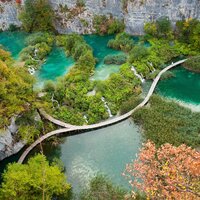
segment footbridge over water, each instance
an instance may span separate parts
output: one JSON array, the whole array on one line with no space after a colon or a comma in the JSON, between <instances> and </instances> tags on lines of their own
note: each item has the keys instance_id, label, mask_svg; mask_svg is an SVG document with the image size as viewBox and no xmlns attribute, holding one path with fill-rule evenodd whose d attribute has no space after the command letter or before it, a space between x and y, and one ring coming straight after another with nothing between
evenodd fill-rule
<instances>
[{"instance_id":1,"label":"footbridge over water","mask_svg":"<svg viewBox=\"0 0 200 200\"><path fill-rule=\"evenodd\" d=\"M31 150L43 141L48 138L57 135L64 133L68 133L74 131L81 131L95 129L100 128L111 125L124 120L128 118L137 110L147 104L155 89L157 84L159 81L162 74L171 69L185 62L188 59L184 59L177 62L173 63L162 70L159 73L154 80L149 90L147 95L143 101L137 106L132 110L125 114L96 124L79 126L69 124L56 119L47 114L44 110L40 109L40 113L43 117L51 122L65 128L58 129L54 131L48 133L42 136L38 139L25 150L18 161L18 163L23 163L24 160Z\"/></svg>"}]
</instances>

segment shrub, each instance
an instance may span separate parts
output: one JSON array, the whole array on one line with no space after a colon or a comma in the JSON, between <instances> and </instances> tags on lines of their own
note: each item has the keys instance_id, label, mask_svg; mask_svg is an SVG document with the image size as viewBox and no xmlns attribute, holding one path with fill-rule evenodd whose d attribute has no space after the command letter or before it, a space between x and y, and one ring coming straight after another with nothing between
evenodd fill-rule
<instances>
[{"instance_id":1,"label":"shrub","mask_svg":"<svg viewBox=\"0 0 200 200\"><path fill-rule=\"evenodd\" d=\"M117 19L114 19L112 16L108 17L104 15L95 15L93 19L93 25L96 31L96 33L101 35L108 34L113 34L118 33L124 31L125 26L123 22Z\"/></svg>"},{"instance_id":2,"label":"shrub","mask_svg":"<svg viewBox=\"0 0 200 200\"><path fill-rule=\"evenodd\" d=\"M200 56L194 56L196 57L192 57L187 60L183 65L184 67L190 70L195 72L199 72L200 74Z\"/></svg>"},{"instance_id":3,"label":"shrub","mask_svg":"<svg viewBox=\"0 0 200 200\"><path fill-rule=\"evenodd\" d=\"M172 36L172 28L170 20L166 17L162 17L158 19L157 18L156 22L148 22L144 25L144 29L145 33L154 37L165 38L171 38Z\"/></svg>"},{"instance_id":4,"label":"shrub","mask_svg":"<svg viewBox=\"0 0 200 200\"><path fill-rule=\"evenodd\" d=\"M18 26L14 24L10 24L8 30L8 31L12 32L17 31L21 28L19 27Z\"/></svg>"},{"instance_id":5,"label":"shrub","mask_svg":"<svg viewBox=\"0 0 200 200\"><path fill-rule=\"evenodd\" d=\"M127 101L123 102L120 108L120 114L122 114L122 115L132 110L133 109L142 102L142 99L139 97L134 95L130 97Z\"/></svg>"},{"instance_id":6,"label":"shrub","mask_svg":"<svg viewBox=\"0 0 200 200\"><path fill-rule=\"evenodd\" d=\"M76 2L76 6L79 7L84 7L85 5L85 1L83 0L77 0Z\"/></svg>"},{"instance_id":7,"label":"shrub","mask_svg":"<svg viewBox=\"0 0 200 200\"><path fill-rule=\"evenodd\" d=\"M130 52L128 61L131 63L133 63L135 61L139 61L143 59L149 55L149 51L146 47L139 45L138 45L134 47Z\"/></svg>"},{"instance_id":8,"label":"shrub","mask_svg":"<svg viewBox=\"0 0 200 200\"><path fill-rule=\"evenodd\" d=\"M120 65L125 63L127 59L127 56L123 54L118 54L120 55L109 55L104 58L104 63L107 64L115 64Z\"/></svg>"},{"instance_id":9,"label":"shrub","mask_svg":"<svg viewBox=\"0 0 200 200\"><path fill-rule=\"evenodd\" d=\"M80 197L81 200L97 199L101 200L105 199L110 200L124 200L124 196L126 195L126 190L118 186L115 186L106 176L100 175L95 176L90 182L89 188L82 191Z\"/></svg>"},{"instance_id":10,"label":"shrub","mask_svg":"<svg viewBox=\"0 0 200 200\"><path fill-rule=\"evenodd\" d=\"M137 124L141 125L144 131L144 135L146 139L150 139L158 146L159 146L165 143L169 143L173 145L178 146L184 143L190 146L195 147L199 146L200 142L199 132L200 128L200 122L199 124L200 117L200 113L194 113L190 110L181 106L176 103L172 101L166 101L158 96L152 96L149 103L150 107L144 107L136 111L133 115L133 119Z\"/></svg>"},{"instance_id":11,"label":"shrub","mask_svg":"<svg viewBox=\"0 0 200 200\"><path fill-rule=\"evenodd\" d=\"M20 19L22 23L22 27L23 27L25 31L29 32L42 31L50 31L54 30L53 25L54 13L52 9L47 0L26 0L25 3L25 4L19 16L19 20Z\"/></svg>"}]
</instances>

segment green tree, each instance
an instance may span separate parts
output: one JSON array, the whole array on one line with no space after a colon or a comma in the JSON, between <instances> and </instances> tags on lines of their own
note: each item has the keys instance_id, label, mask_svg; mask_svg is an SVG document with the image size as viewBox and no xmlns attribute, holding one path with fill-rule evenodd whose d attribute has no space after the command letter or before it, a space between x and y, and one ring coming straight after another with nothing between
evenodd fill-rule
<instances>
[{"instance_id":1,"label":"green tree","mask_svg":"<svg viewBox=\"0 0 200 200\"><path fill-rule=\"evenodd\" d=\"M197 25L196 25L190 38L191 44L193 44L195 49L199 51L200 51L200 23L199 21Z\"/></svg>"},{"instance_id":2,"label":"green tree","mask_svg":"<svg viewBox=\"0 0 200 200\"><path fill-rule=\"evenodd\" d=\"M48 2L48 0L26 0L22 11L19 16L19 18L22 22L23 27L25 31L29 32L40 31L50 31L54 30L53 25L54 13L51 7Z\"/></svg>"},{"instance_id":3,"label":"green tree","mask_svg":"<svg viewBox=\"0 0 200 200\"><path fill-rule=\"evenodd\" d=\"M25 68L14 66L14 61L10 58L9 53L5 52L4 50L0 50L0 83L1 81L0 88L0 117L1 115L0 122L0 128L10 123L10 118L16 115L20 115L24 112L29 112L33 107L33 106L35 99L35 94L33 91L34 78L29 74Z\"/></svg>"},{"instance_id":4,"label":"green tree","mask_svg":"<svg viewBox=\"0 0 200 200\"><path fill-rule=\"evenodd\" d=\"M141 45L138 45L136 46L131 50L129 58L129 62L132 63L135 61L141 61L139 60L143 59L149 55L149 52L147 48Z\"/></svg>"},{"instance_id":5,"label":"green tree","mask_svg":"<svg viewBox=\"0 0 200 200\"><path fill-rule=\"evenodd\" d=\"M119 200L123 200L125 195L126 195L126 191L123 189L119 187L114 185L108 178L102 175L98 175L92 179L90 183L89 188L83 191L80 198L82 200Z\"/></svg>"},{"instance_id":6,"label":"green tree","mask_svg":"<svg viewBox=\"0 0 200 200\"><path fill-rule=\"evenodd\" d=\"M0 199L3 200L28 200L26 199L32 200L41 199L46 200L51 200L54 196L65 195L69 192L70 188L70 184L66 183L66 178L64 174L60 170L58 166L54 165L49 165L49 163L46 159L44 155L39 154L29 160L27 164L18 164L20 163L9 164L6 171L3 174L3 182L0 189Z\"/></svg>"},{"instance_id":7,"label":"green tree","mask_svg":"<svg viewBox=\"0 0 200 200\"><path fill-rule=\"evenodd\" d=\"M170 20L166 17L161 17L163 18L159 18L156 22L157 26L158 36L163 37L163 36L166 37L169 35L172 30L172 28Z\"/></svg>"},{"instance_id":8,"label":"green tree","mask_svg":"<svg viewBox=\"0 0 200 200\"><path fill-rule=\"evenodd\" d=\"M116 39L113 39L109 40L108 45L108 47L113 48L119 50L125 51L126 52L130 51L133 46L134 46L134 42L130 35L126 34L128 33L123 32L118 34L117 34L115 38Z\"/></svg>"},{"instance_id":9,"label":"green tree","mask_svg":"<svg viewBox=\"0 0 200 200\"><path fill-rule=\"evenodd\" d=\"M163 38L161 37L167 38L171 38L172 34L172 28L170 20L166 17L162 17L158 19L157 18L156 22L149 22L144 25L144 29L145 33L151 36L156 37Z\"/></svg>"},{"instance_id":10,"label":"green tree","mask_svg":"<svg viewBox=\"0 0 200 200\"><path fill-rule=\"evenodd\" d=\"M157 35L157 28L156 23L147 22L146 24L145 22L144 29L145 33L150 35L155 36Z\"/></svg>"}]
</instances>

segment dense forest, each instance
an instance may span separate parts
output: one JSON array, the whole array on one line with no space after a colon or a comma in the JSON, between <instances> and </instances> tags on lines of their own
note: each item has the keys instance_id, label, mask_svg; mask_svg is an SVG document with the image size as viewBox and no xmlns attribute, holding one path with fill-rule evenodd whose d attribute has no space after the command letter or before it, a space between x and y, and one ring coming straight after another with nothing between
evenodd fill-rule
<instances>
[{"instance_id":1,"label":"dense forest","mask_svg":"<svg viewBox=\"0 0 200 200\"><path fill-rule=\"evenodd\" d=\"M126 33L124 22L111 16L95 15L94 24L95 33L101 35L115 34L115 37L108 42L108 47L122 51L123 54L105 57L104 63L121 65L119 72L111 74L108 79L91 81L91 77L94 73L97 61L93 49L85 40L83 36L73 33L62 35L57 32L54 27L55 15L47 0L26 0L24 7L20 10L19 17L22 23L22 27L10 26L10 31L24 31L29 33L26 42L26 47L20 52L18 60L14 60L11 55L4 47L0 45L0 129L6 129L10 124L11 119L14 118L18 127L16 141L22 140L28 145L43 135L58 128L41 117L38 110L42 108L49 114L55 118L73 125L94 124L110 118L102 98L105 99L113 116L124 114L136 107L143 100L141 80L134 74L130 67L134 66L137 72L146 80L153 80L161 70L174 60L188 58L183 67L196 73L200 73L200 22L196 19L185 19L177 22L174 28L167 17L162 17L152 22L147 22L144 26L145 35L141 36L137 44L130 35ZM199 150L200 114L182 107L175 102L153 95L148 105L136 111L132 116L134 122L141 127L143 139L146 143L140 151L136 161L127 165L123 175L127 178L131 186L132 191L127 191L111 182L108 177L101 174L92 179L87 189L82 190L79 196L73 193L73 187L66 181L65 170L60 161L49 162L43 154L39 154L31 158L24 164L14 163L8 165L2 176L2 181L0 189L0 199L4 200L17 199L65 199L98 200L147 199L196 199L200 198ZM30 69L39 70L46 58L55 46L64 49L66 57L73 57L74 64L67 74L54 81L47 81L41 90L33 88L37 80L29 73ZM77 1L77 9L83 9L84 1ZM165 78L169 78L172 74L166 74ZM152 175L156 173L157 179Z\"/></svg>"}]
</instances>

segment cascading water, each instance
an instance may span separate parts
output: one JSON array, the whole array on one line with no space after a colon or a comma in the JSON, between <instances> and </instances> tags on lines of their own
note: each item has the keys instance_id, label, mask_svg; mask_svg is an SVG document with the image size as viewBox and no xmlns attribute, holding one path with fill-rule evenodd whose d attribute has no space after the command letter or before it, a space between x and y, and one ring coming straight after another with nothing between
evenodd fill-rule
<instances>
[{"instance_id":1,"label":"cascading water","mask_svg":"<svg viewBox=\"0 0 200 200\"><path fill-rule=\"evenodd\" d=\"M28 72L32 75L36 74L35 73L35 69L33 67L29 67L28 70Z\"/></svg>"},{"instance_id":2,"label":"cascading water","mask_svg":"<svg viewBox=\"0 0 200 200\"><path fill-rule=\"evenodd\" d=\"M131 69L134 73L136 77L138 77L143 84L145 81L144 77L143 79L142 76L139 74L138 74L134 66L132 66Z\"/></svg>"},{"instance_id":3,"label":"cascading water","mask_svg":"<svg viewBox=\"0 0 200 200\"><path fill-rule=\"evenodd\" d=\"M113 117L113 116L110 109L107 104L107 102L106 102L104 97L101 97L102 102L103 102L106 109L108 113L110 118Z\"/></svg>"},{"instance_id":4,"label":"cascading water","mask_svg":"<svg viewBox=\"0 0 200 200\"><path fill-rule=\"evenodd\" d=\"M34 57L37 57L38 49L35 49L34 52Z\"/></svg>"},{"instance_id":5,"label":"cascading water","mask_svg":"<svg viewBox=\"0 0 200 200\"><path fill-rule=\"evenodd\" d=\"M88 119L86 115L84 115L85 122L88 124Z\"/></svg>"}]
</instances>

